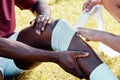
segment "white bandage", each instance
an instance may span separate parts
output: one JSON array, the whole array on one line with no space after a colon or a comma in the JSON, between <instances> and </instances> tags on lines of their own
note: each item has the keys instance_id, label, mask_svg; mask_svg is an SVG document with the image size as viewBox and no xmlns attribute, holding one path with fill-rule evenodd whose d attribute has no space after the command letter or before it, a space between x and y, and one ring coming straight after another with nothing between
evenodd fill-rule
<instances>
[{"instance_id":1,"label":"white bandage","mask_svg":"<svg viewBox=\"0 0 120 80\"><path fill-rule=\"evenodd\" d=\"M85 26L88 21L89 17L95 13L97 12L95 11L98 11L101 7L98 5L94 6L91 10L92 11L86 12L86 9L81 13L79 18L77 22L74 27L76 28L79 27L85 27Z\"/></svg>"},{"instance_id":2,"label":"white bandage","mask_svg":"<svg viewBox=\"0 0 120 80\"><path fill-rule=\"evenodd\" d=\"M69 45L73 37L76 32L76 28L75 30L73 27L72 28L70 24L63 19L61 19L56 25L52 33L52 40L51 41L53 42L51 42L53 50L65 51L68 50Z\"/></svg>"},{"instance_id":3,"label":"white bandage","mask_svg":"<svg viewBox=\"0 0 120 80\"><path fill-rule=\"evenodd\" d=\"M118 79L113 73L107 66L107 65L103 63L101 64L93 70L91 74L90 75L90 80L118 80Z\"/></svg>"}]
</instances>

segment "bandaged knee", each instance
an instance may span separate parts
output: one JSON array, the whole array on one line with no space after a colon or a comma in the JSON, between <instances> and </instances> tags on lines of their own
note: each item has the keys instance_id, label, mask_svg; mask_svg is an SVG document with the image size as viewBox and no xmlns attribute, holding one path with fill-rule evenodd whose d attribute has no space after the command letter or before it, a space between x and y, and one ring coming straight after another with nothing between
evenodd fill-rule
<instances>
[{"instance_id":1,"label":"bandaged knee","mask_svg":"<svg viewBox=\"0 0 120 80\"><path fill-rule=\"evenodd\" d=\"M71 41L77 30L70 25L69 23L62 19L56 24L56 25L52 33L52 37L51 44L53 50L62 51L67 51ZM106 66L103 62L103 64L101 64L93 70L91 74L90 75L90 80L119 80L117 78L113 73L107 66L107 64Z\"/></svg>"},{"instance_id":2,"label":"bandaged knee","mask_svg":"<svg viewBox=\"0 0 120 80\"><path fill-rule=\"evenodd\" d=\"M63 19L61 19L56 25L52 33L52 40L51 41L53 50L63 51L67 51L70 43L73 37L76 32L76 28L75 30L68 22Z\"/></svg>"}]
</instances>

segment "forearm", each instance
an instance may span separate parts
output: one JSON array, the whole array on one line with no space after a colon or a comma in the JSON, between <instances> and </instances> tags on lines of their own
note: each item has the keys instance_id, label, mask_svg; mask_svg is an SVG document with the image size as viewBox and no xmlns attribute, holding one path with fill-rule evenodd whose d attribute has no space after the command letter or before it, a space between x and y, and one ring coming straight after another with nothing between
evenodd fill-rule
<instances>
[{"instance_id":1,"label":"forearm","mask_svg":"<svg viewBox=\"0 0 120 80\"><path fill-rule=\"evenodd\" d=\"M46 4L48 3L44 1L46 0L38 0L35 5L31 8L31 10L34 14L36 16L41 15L39 14L44 15L50 15L50 8L48 4Z\"/></svg>"},{"instance_id":2,"label":"forearm","mask_svg":"<svg viewBox=\"0 0 120 80\"><path fill-rule=\"evenodd\" d=\"M13 59L18 60L29 61L33 62L31 61L36 62L34 61L38 62L36 61L41 62L55 62L56 59L57 61L57 56L55 52L43 50L35 48L33 48L20 42L15 41L3 38L0 38L0 56Z\"/></svg>"},{"instance_id":3,"label":"forearm","mask_svg":"<svg viewBox=\"0 0 120 80\"><path fill-rule=\"evenodd\" d=\"M99 41L105 44L115 50L119 52L120 52L120 36L109 33L101 31L97 34L97 37L98 41Z\"/></svg>"},{"instance_id":4,"label":"forearm","mask_svg":"<svg viewBox=\"0 0 120 80\"><path fill-rule=\"evenodd\" d=\"M120 14L119 16L120 10L120 1L118 0L102 0L102 4L105 9L119 22L120 22Z\"/></svg>"}]
</instances>

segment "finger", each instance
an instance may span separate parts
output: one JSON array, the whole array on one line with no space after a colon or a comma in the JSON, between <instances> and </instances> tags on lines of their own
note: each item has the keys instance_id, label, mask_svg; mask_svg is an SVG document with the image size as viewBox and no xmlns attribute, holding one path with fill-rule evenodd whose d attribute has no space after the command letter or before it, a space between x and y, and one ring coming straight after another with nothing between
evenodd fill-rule
<instances>
[{"instance_id":1,"label":"finger","mask_svg":"<svg viewBox=\"0 0 120 80\"><path fill-rule=\"evenodd\" d=\"M36 32L39 36L41 33L40 27L41 28L42 15L39 15L37 19L36 20L36 24L35 29L36 27Z\"/></svg>"},{"instance_id":2,"label":"finger","mask_svg":"<svg viewBox=\"0 0 120 80\"><path fill-rule=\"evenodd\" d=\"M41 32L38 26L40 25L38 24L36 24L36 32L39 36L41 33Z\"/></svg>"},{"instance_id":3,"label":"finger","mask_svg":"<svg viewBox=\"0 0 120 80\"><path fill-rule=\"evenodd\" d=\"M83 10L84 10L89 6L90 0L89 0L83 4Z\"/></svg>"},{"instance_id":4,"label":"finger","mask_svg":"<svg viewBox=\"0 0 120 80\"><path fill-rule=\"evenodd\" d=\"M79 58L83 58L89 56L89 53L87 52L79 51L75 51L73 55L72 56L74 59Z\"/></svg>"},{"instance_id":5,"label":"finger","mask_svg":"<svg viewBox=\"0 0 120 80\"><path fill-rule=\"evenodd\" d=\"M39 15L41 16L41 20L39 21L43 22L45 18L44 15Z\"/></svg>"},{"instance_id":6,"label":"finger","mask_svg":"<svg viewBox=\"0 0 120 80\"><path fill-rule=\"evenodd\" d=\"M76 55L76 58L81 58L89 56L89 53L87 52L80 52L80 54Z\"/></svg>"},{"instance_id":7,"label":"finger","mask_svg":"<svg viewBox=\"0 0 120 80\"><path fill-rule=\"evenodd\" d=\"M48 21L48 24L52 23L53 19L51 17Z\"/></svg>"},{"instance_id":8,"label":"finger","mask_svg":"<svg viewBox=\"0 0 120 80\"><path fill-rule=\"evenodd\" d=\"M85 29L83 27L79 27L76 29Z\"/></svg>"},{"instance_id":9,"label":"finger","mask_svg":"<svg viewBox=\"0 0 120 80\"><path fill-rule=\"evenodd\" d=\"M35 24L35 19L31 21L30 22L30 26L32 26L32 28Z\"/></svg>"},{"instance_id":10,"label":"finger","mask_svg":"<svg viewBox=\"0 0 120 80\"><path fill-rule=\"evenodd\" d=\"M82 10L85 10L87 8L88 4L89 3L84 3L83 6Z\"/></svg>"},{"instance_id":11,"label":"finger","mask_svg":"<svg viewBox=\"0 0 120 80\"><path fill-rule=\"evenodd\" d=\"M42 31L46 31L45 30L47 24L47 21L44 21L41 29Z\"/></svg>"},{"instance_id":12,"label":"finger","mask_svg":"<svg viewBox=\"0 0 120 80\"><path fill-rule=\"evenodd\" d=\"M74 63L75 63L74 68L76 74L75 75L81 79L86 77L85 76L83 72L81 72L80 68L77 62L77 58Z\"/></svg>"},{"instance_id":13,"label":"finger","mask_svg":"<svg viewBox=\"0 0 120 80\"><path fill-rule=\"evenodd\" d=\"M43 20L42 24L43 22L41 30L44 31L46 27L47 23L48 25L49 16L45 16L44 18L44 22Z\"/></svg>"},{"instance_id":14,"label":"finger","mask_svg":"<svg viewBox=\"0 0 120 80\"><path fill-rule=\"evenodd\" d=\"M53 20L52 19L50 16L46 16L42 26L42 31L45 31L45 27L46 28L48 24L52 23Z\"/></svg>"},{"instance_id":15,"label":"finger","mask_svg":"<svg viewBox=\"0 0 120 80\"><path fill-rule=\"evenodd\" d=\"M96 6L95 2L90 2L90 3L87 7L86 11L89 12L94 6L95 4Z\"/></svg>"},{"instance_id":16,"label":"finger","mask_svg":"<svg viewBox=\"0 0 120 80\"><path fill-rule=\"evenodd\" d=\"M77 28L77 35L79 35L84 32L84 28Z\"/></svg>"},{"instance_id":17,"label":"finger","mask_svg":"<svg viewBox=\"0 0 120 80\"><path fill-rule=\"evenodd\" d=\"M42 32L42 28L43 22L42 19L38 24L38 26L36 30L38 30L39 36Z\"/></svg>"}]
</instances>

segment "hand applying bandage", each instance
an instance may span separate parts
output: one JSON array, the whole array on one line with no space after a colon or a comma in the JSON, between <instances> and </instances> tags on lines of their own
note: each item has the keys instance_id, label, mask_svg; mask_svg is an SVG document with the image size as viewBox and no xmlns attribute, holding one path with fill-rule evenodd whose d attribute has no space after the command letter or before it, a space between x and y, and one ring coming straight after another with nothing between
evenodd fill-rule
<instances>
[{"instance_id":1,"label":"hand applying bandage","mask_svg":"<svg viewBox=\"0 0 120 80\"><path fill-rule=\"evenodd\" d=\"M92 41L98 41L99 36L98 35L102 32L100 31L86 28L83 28L79 27L78 29L78 33L77 31L78 35L84 36L83 37L87 39L85 40Z\"/></svg>"},{"instance_id":2,"label":"hand applying bandage","mask_svg":"<svg viewBox=\"0 0 120 80\"><path fill-rule=\"evenodd\" d=\"M100 4L101 4L101 0L87 0L83 5L83 11L85 8L88 13L95 5Z\"/></svg>"}]
</instances>

